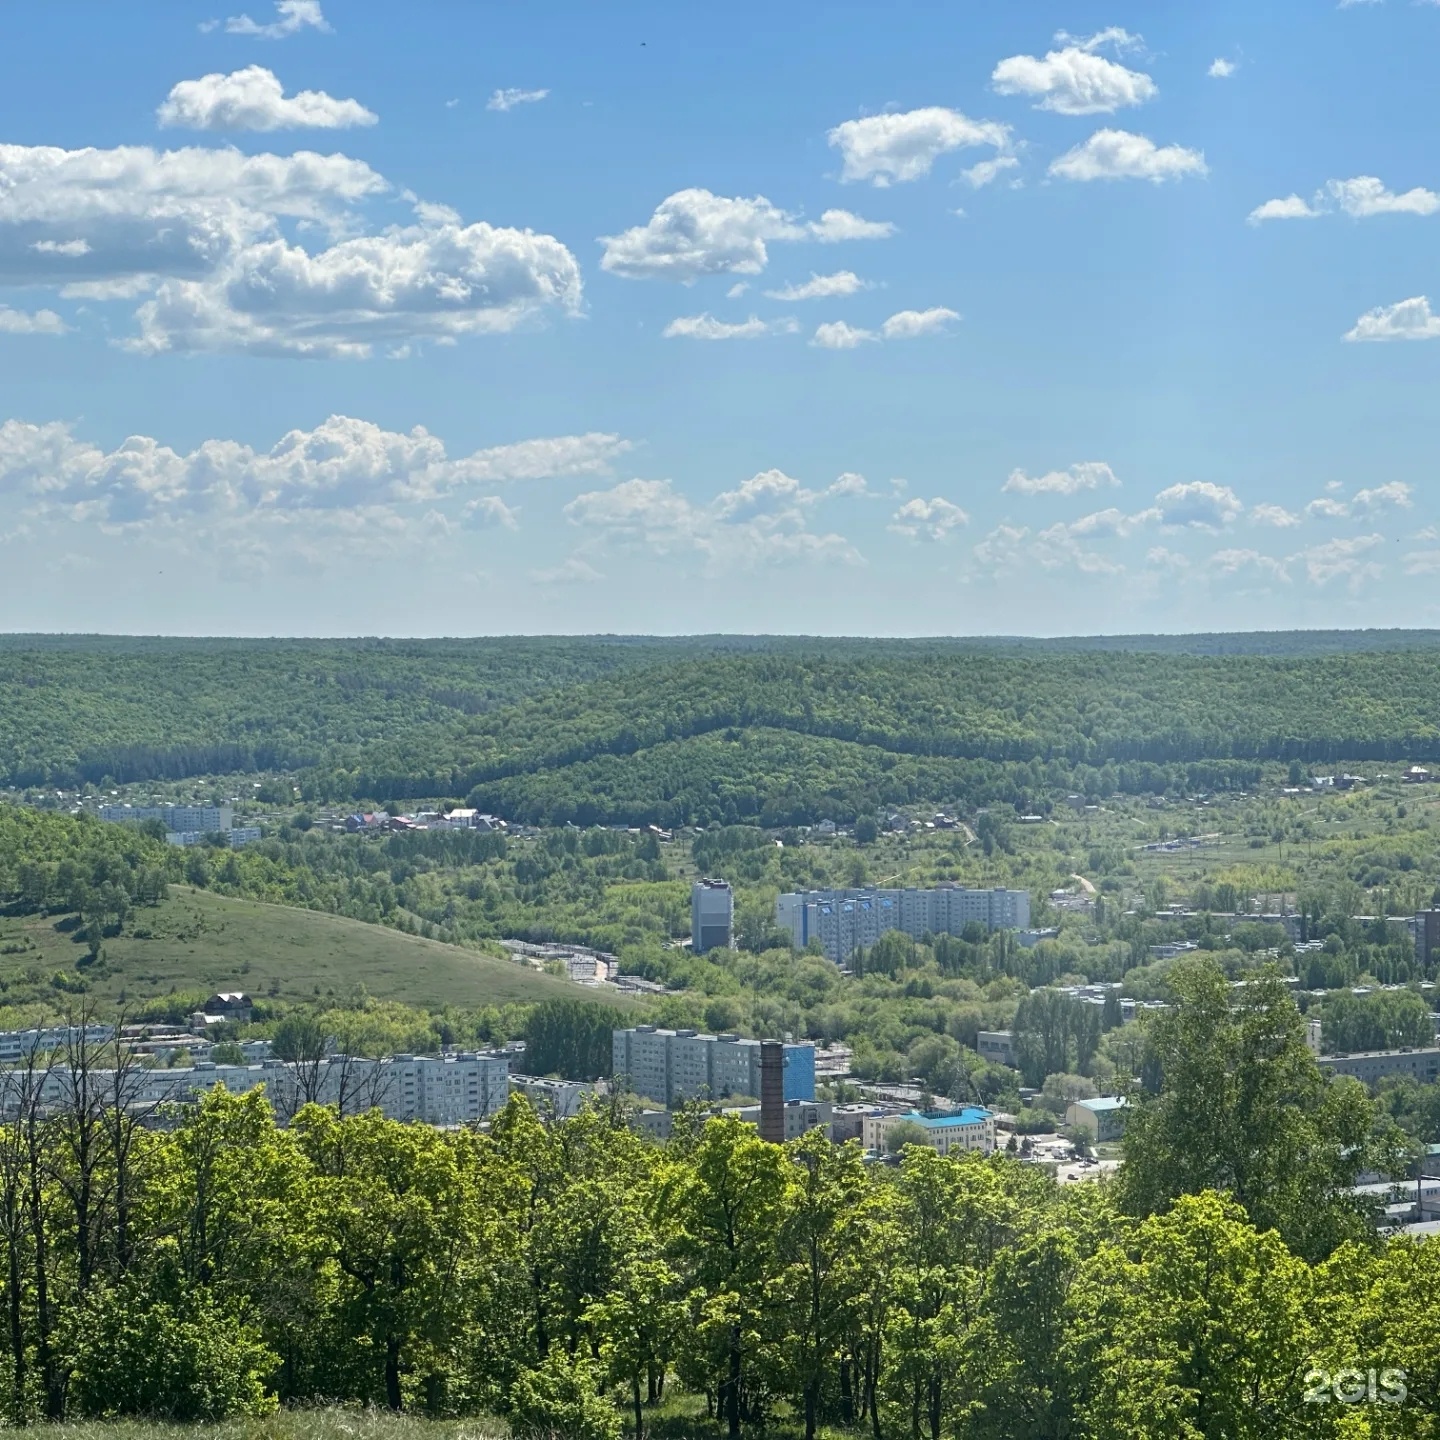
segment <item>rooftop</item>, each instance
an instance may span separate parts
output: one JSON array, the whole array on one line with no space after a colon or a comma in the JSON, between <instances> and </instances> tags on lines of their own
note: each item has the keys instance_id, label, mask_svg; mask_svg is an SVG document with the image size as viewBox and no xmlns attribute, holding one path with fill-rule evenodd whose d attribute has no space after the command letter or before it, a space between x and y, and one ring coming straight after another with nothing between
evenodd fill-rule
<instances>
[{"instance_id":1,"label":"rooftop","mask_svg":"<svg viewBox=\"0 0 1440 1440\"><path fill-rule=\"evenodd\" d=\"M974 1125L992 1118L992 1112L980 1107L968 1106L958 1111L947 1114L929 1114L913 1111L902 1117L905 1121L913 1121L929 1129Z\"/></svg>"},{"instance_id":2,"label":"rooftop","mask_svg":"<svg viewBox=\"0 0 1440 1440\"><path fill-rule=\"evenodd\" d=\"M1128 1107L1128 1101L1123 1097L1108 1096L1081 1100L1076 1103L1096 1113L1103 1113L1109 1112Z\"/></svg>"}]
</instances>

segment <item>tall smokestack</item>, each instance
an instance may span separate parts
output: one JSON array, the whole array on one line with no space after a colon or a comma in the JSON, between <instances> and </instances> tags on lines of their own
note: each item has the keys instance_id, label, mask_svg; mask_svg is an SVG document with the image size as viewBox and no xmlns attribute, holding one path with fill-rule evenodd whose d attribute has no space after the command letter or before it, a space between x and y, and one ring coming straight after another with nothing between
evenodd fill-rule
<instances>
[{"instance_id":1,"label":"tall smokestack","mask_svg":"<svg viewBox=\"0 0 1440 1440\"><path fill-rule=\"evenodd\" d=\"M759 1132L761 1139L783 1145L785 1138L784 1091L784 1048L782 1042L764 1039L761 1043L760 1121Z\"/></svg>"}]
</instances>

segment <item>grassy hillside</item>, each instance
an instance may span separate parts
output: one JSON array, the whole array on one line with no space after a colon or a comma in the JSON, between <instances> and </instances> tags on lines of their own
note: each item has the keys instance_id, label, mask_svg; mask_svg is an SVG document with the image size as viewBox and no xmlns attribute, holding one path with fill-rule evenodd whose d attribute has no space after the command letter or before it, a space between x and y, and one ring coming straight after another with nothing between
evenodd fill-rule
<instances>
[{"instance_id":1,"label":"grassy hillside","mask_svg":"<svg viewBox=\"0 0 1440 1440\"><path fill-rule=\"evenodd\" d=\"M336 916L174 887L170 898L157 908L140 911L125 935L105 941L105 966L80 971L76 963L86 952L53 916L0 916L0 975L9 1002L47 995L55 1004L68 998L51 984L51 975L86 976L89 995L104 1005L124 998L134 1002L168 993L234 987L295 1002L346 998L361 984L376 999L396 1000L427 1009L449 1005L466 1008L587 996L592 993L506 960Z\"/></svg>"}]
</instances>

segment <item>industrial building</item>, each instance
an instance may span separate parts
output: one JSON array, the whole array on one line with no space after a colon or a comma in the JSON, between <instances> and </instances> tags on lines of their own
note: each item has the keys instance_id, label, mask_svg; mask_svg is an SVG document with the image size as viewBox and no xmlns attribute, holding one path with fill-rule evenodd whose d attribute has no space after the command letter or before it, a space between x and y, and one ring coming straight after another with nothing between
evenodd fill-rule
<instances>
[{"instance_id":1,"label":"industrial building","mask_svg":"<svg viewBox=\"0 0 1440 1440\"><path fill-rule=\"evenodd\" d=\"M871 947L886 931L899 930L919 940L926 934L961 934L968 924L979 924L985 931L1030 929L1030 896L1028 890L974 889L949 885L931 888L815 890L782 894L776 902L776 925L789 934L795 947L803 949L814 939L831 960L842 965L858 951Z\"/></svg>"},{"instance_id":2,"label":"industrial building","mask_svg":"<svg viewBox=\"0 0 1440 1440\"><path fill-rule=\"evenodd\" d=\"M733 890L726 881L718 879L700 879L692 885L692 952L702 954L714 949L727 949L731 947L733 932Z\"/></svg>"},{"instance_id":3,"label":"industrial building","mask_svg":"<svg viewBox=\"0 0 1440 1440\"><path fill-rule=\"evenodd\" d=\"M1075 1101L1066 1108L1065 1123L1072 1128L1086 1130L1095 1142L1106 1142L1119 1139L1123 1134L1128 1103L1124 1097L1108 1096Z\"/></svg>"},{"instance_id":4,"label":"industrial building","mask_svg":"<svg viewBox=\"0 0 1440 1440\"><path fill-rule=\"evenodd\" d=\"M986 1031L982 1030L977 1032L977 1051L982 1059L1010 1067L1017 1066L1017 1055L1013 1032L1008 1030L1000 1031Z\"/></svg>"},{"instance_id":5,"label":"industrial building","mask_svg":"<svg viewBox=\"0 0 1440 1440\"><path fill-rule=\"evenodd\" d=\"M670 1105L694 1099L719 1099L736 1094L761 1099L761 1062L763 1042L730 1034L711 1035L687 1029L671 1030L645 1025L613 1032L613 1082L644 1098ZM806 1042L783 1044L783 1100L813 1101L815 1097L814 1044Z\"/></svg>"}]
</instances>

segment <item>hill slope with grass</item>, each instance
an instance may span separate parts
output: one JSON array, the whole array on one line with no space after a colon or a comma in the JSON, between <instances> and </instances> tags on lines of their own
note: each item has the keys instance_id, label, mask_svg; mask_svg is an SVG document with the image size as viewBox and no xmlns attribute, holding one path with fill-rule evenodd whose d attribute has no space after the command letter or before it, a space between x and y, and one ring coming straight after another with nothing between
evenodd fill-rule
<instances>
[{"instance_id":1,"label":"hill slope with grass","mask_svg":"<svg viewBox=\"0 0 1440 1440\"><path fill-rule=\"evenodd\" d=\"M318 912L225 897L176 885L162 904L139 911L123 935L105 940L103 961L82 965L87 953L65 916L0 916L0 982L5 1003L74 1003L83 995L106 1007L121 1001L131 1005L170 994L240 987L255 995L302 1003L348 999L362 986L375 999L400 1001L426 1010L450 1006L469 1008L589 997L592 992L497 956L411 936L385 927ZM57 974L75 991L55 985Z\"/></svg>"}]
</instances>

